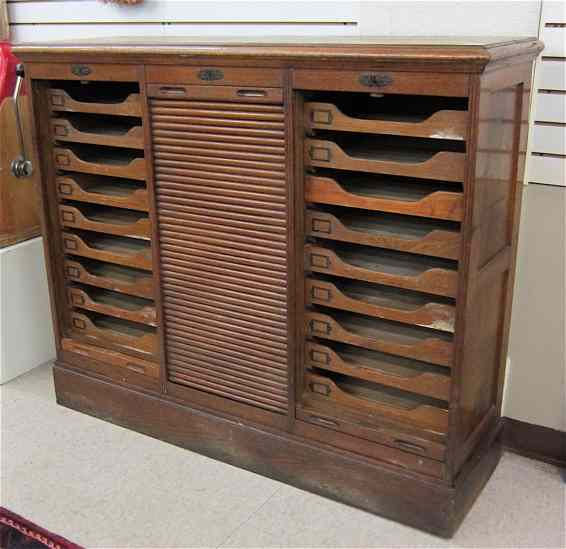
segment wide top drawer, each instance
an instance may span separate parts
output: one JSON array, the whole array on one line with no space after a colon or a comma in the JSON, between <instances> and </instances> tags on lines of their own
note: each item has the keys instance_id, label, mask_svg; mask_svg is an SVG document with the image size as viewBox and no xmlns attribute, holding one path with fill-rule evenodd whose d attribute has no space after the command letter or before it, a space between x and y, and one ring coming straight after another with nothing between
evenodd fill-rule
<instances>
[{"instance_id":1,"label":"wide top drawer","mask_svg":"<svg viewBox=\"0 0 566 549\"><path fill-rule=\"evenodd\" d=\"M181 66L151 65L146 67L146 79L148 83L176 84L181 85L185 84L227 85L269 87L281 87L283 83L283 70L266 68L227 67L213 66Z\"/></svg>"},{"instance_id":2,"label":"wide top drawer","mask_svg":"<svg viewBox=\"0 0 566 549\"><path fill-rule=\"evenodd\" d=\"M468 97L468 75L462 74L375 71L349 71L302 69L293 70L293 88L298 89L327 91L380 92L455 97Z\"/></svg>"},{"instance_id":3,"label":"wide top drawer","mask_svg":"<svg viewBox=\"0 0 566 549\"><path fill-rule=\"evenodd\" d=\"M140 74L140 67L135 65L89 63L82 63L79 61L75 63L31 63L27 69L27 73L31 78L36 79L62 80L101 81L134 82L139 80Z\"/></svg>"}]
</instances>

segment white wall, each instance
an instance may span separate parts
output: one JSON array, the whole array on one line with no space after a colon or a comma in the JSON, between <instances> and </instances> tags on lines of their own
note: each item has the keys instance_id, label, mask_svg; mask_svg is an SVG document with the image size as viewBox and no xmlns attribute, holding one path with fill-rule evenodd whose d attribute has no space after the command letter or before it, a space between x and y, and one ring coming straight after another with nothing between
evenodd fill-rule
<instances>
[{"instance_id":1,"label":"white wall","mask_svg":"<svg viewBox=\"0 0 566 549\"><path fill-rule=\"evenodd\" d=\"M90 0L37 0L9 1L12 37L16 41L34 41L127 35L150 36L199 36L340 35L344 36L373 35L471 35L538 36L542 4L540 0L514 1L319 1L307 2L285 1L197 1L145 0L143 4L133 7L118 6ZM524 218L521 231L516 295L512 326L510 354L511 360L504 409L507 415L528 422L566 430L564 414L564 303L564 272L556 266L564 264L564 227L566 188L548 188L541 185L531 185L527 188L524 203ZM544 37L552 42L550 53L562 52L557 30L543 28ZM565 4L545 1L545 10L560 14ZM560 167L554 170L551 183L560 184L564 175ZM548 148L549 137L536 138L538 150ZM541 161L538 157L530 163L536 167ZM545 164L557 166L557 162Z\"/></svg>"}]
</instances>

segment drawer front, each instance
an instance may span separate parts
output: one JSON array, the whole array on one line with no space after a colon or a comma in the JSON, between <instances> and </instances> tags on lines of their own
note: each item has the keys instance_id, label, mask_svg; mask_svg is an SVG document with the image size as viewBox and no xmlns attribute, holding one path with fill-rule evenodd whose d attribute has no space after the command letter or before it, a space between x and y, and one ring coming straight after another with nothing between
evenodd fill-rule
<instances>
[{"instance_id":1,"label":"drawer front","mask_svg":"<svg viewBox=\"0 0 566 549\"><path fill-rule=\"evenodd\" d=\"M370 422L375 421L383 417L402 423L407 422L418 427L436 434L446 434L448 427L448 412L447 408L430 404L431 400L420 397L409 397L402 393L391 393L377 385L367 384L356 382L352 379L345 382L344 386L327 376L307 373L306 379L307 389L315 399L326 401L340 408L350 409L355 413L366 416Z\"/></svg>"},{"instance_id":2,"label":"drawer front","mask_svg":"<svg viewBox=\"0 0 566 549\"><path fill-rule=\"evenodd\" d=\"M310 130L327 130L382 134L439 139L464 140L466 135L468 115L467 111L443 110L435 112L425 119L413 122L401 122L384 119L358 118L344 114L336 105L330 103L314 102L305 103L304 119L306 128Z\"/></svg>"},{"instance_id":3,"label":"drawer front","mask_svg":"<svg viewBox=\"0 0 566 549\"><path fill-rule=\"evenodd\" d=\"M369 71L344 71L301 69L293 70L293 87L297 89L329 91L327 90L362 92L379 92L459 97L466 97L469 93L469 79L467 75L459 74L442 74L411 72Z\"/></svg>"},{"instance_id":4,"label":"drawer front","mask_svg":"<svg viewBox=\"0 0 566 549\"><path fill-rule=\"evenodd\" d=\"M307 367L342 374L353 377L438 399L448 401L450 388L450 376L431 365L391 355L345 346L337 348L328 343L307 342L305 359Z\"/></svg>"},{"instance_id":5,"label":"drawer front","mask_svg":"<svg viewBox=\"0 0 566 549\"><path fill-rule=\"evenodd\" d=\"M309 277L306 281L306 302L311 305L317 305L355 312L366 315L408 324L450 332L454 332L455 318L455 305L431 296L414 292L408 292L397 288L345 280L332 282Z\"/></svg>"},{"instance_id":6,"label":"drawer front","mask_svg":"<svg viewBox=\"0 0 566 549\"><path fill-rule=\"evenodd\" d=\"M385 179L373 185L368 185L362 182L360 178L347 177L343 180L349 184L347 188L333 178L308 175L305 179L305 199L310 202L357 208L372 211L379 211L455 221L463 220L464 208L463 193L444 190L446 185L441 184L424 187L418 183L414 182L403 185L397 182L391 183Z\"/></svg>"},{"instance_id":7,"label":"drawer front","mask_svg":"<svg viewBox=\"0 0 566 549\"><path fill-rule=\"evenodd\" d=\"M332 141L315 139L305 139L304 152L305 164L308 166L403 176L452 182L464 182L466 159L466 155L460 152L444 151L433 153L422 153L413 151L407 147L399 151L404 158L397 160L398 152L394 150L393 154L377 152L365 149L348 151Z\"/></svg>"},{"instance_id":8,"label":"drawer front","mask_svg":"<svg viewBox=\"0 0 566 549\"><path fill-rule=\"evenodd\" d=\"M134 82L139 80L140 76L140 67L133 65L105 64L75 62L77 63L31 63L26 70L27 75L33 79L63 80L100 81Z\"/></svg>"},{"instance_id":9,"label":"drawer front","mask_svg":"<svg viewBox=\"0 0 566 549\"><path fill-rule=\"evenodd\" d=\"M283 83L283 73L280 69L233 67L205 66L160 66L146 66L146 78L149 83L184 85L213 85L275 87L281 87Z\"/></svg>"},{"instance_id":10,"label":"drawer front","mask_svg":"<svg viewBox=\"0 0 566 549\"><path fill-rule=\"evenodd\" d=\"M402 251L406 252L450 259L458 259L460 246L460 231L437 224L421 222L383 216L367 215L346 215L338 217L329 213L316 210L308 210L306 216L307 233L314 237Z\"/></svg>"},{"instance_id":11,"label":"drawer front","mask_svg":"<svg viewBox=\"0 0 566 549\"><path fill-rule=\"evenodd\" d=\"M121 382L153 386L157 390L160 376L159 367L157 363L122 354L118 352L82 343L69 338L62 338L62 350L69 353L64 359L78 367L104 375Z\"/></svg>"},{"instance_id":12,"label":"drawer front","mask_svg":"<svg viewBox=\"0 0 566 549\"><path fill-rule=\"evenodd\" d=\"M141 116L142 112L140 96L139 93L131 93L121 101L110 103L92 101L86 102L73 99L65 90L56 88L51 88L48 93L50 107L53 112L70 112L126 116Z\"/></svg>"},{"instance_id":13,"label":"drawer front","mask_svg":"<svg viewBox=\"0 0 566 549\"><path fill-rule=\"evenodd\" d=\"M108 146L144 149L144 139L143 130L141 124L134 126L129 130L122 133L112 132L112 127L107 131L92 132L87 130L80 130L74 127L70 121L62 118L56 118L51 120L51 127L52 135L59 141L89 144L95 144ZM90 121L86 119L87 124Z\"/></svg>"},{"instance_id":14,"label":"drawer front","mask_svg":"<svg viewBox=\"0 0 566 549\"><path fill-rule=\"evenodd\" d=\"M213 87L209 86L173 84L160 83L147 85L147 93L149 97L163 99L197 99L221 101L236 101L246 103L272 103L276 104L283 102L283 88L256 87L258 86L251 87L247 84L240 86L230 86L226 85Z\"/></svg>"},{"instance_id":15,"label":"drawer front","mask_svg":"<svg viewBox=\"0 0 566 549\"><path fill-rule=\"evenodd\" d=\"M453 345L452 338L443 333L430 332L416 328L400 327L393 323L371 319L364 319L358 315L341 314L337 319L326 314L310 312L305 315L306 324L305 329L308 336L339 342L380 352L431 363L451 368L453 357Z\"/></svg>"}]
</instances>

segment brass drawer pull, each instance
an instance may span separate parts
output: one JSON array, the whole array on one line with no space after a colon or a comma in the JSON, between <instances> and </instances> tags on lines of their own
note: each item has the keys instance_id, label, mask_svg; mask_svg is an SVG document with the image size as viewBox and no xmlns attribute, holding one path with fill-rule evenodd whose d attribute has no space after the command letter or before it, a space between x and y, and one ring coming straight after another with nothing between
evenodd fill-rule
<instances>
[{"instance_id":1,"label":"brass drawer pull","mask_svg":"<svg viewBox=\"0 0 566 549\"><path fill-rule=\"evenodd\" d=\"M237 95L243 97L264 97L268 94L265 90L255 89L241 89L237 91Z\"/></svg>"},{"instance_id":2,"label":"brass drawer pull","mask_svg":"<svg viewBox=\"0 0 566 549\"><path fill-rule=\"evenodd\" d=\"M326 288L317 287L316 285L311 288L311 295L312 299L319 301L323 301L328 302L332 300L332 294L330 290Z\"/></svg>"},{"instance_id":3,"label":"brass drawer pull","mask_svg":"<svg viewBox=\"0 0 566 549\"><path fill-rule=\"evenodd\" d=\"M321 425L327 427L338 427L339 423L333 420L318 416L317 416L312 415L308 418L310 422Z\"/></svg>"},{"instance_id":4,"label":"brass drawer pull","mask_svg":"<svg viewBox=\"0 0 566 549\"><path fill-rule=\"evenodd\" d=\"M414 443L407 441L399 439L395 439L393 442L398 446L403 449L414 452L423 453L421 454L426 454L426 450L424 447Z\"/></svg>"},{"instance_id":5,"label":"brass drawer pull","mask_svg":"<svg viewBox=\"0 0 566 549\"><path fill-rule=\"evenodd\" d=\"M159 88L159 92L162 94L170 96L185 96L186 94L186 89L183 87L165 86L163 86Z\"/></svg>"},{"instance_id":6,"label":"brass drawer pull","mask_svg":"<svg viewBox=\"0 0 566 549\"><path fill-rule=\"evenodd\" d=\"M85 65L72 65L71 67L71 71L75 76L82 77L90 75L92 73L92 69L89 66Z\"/></svg>"},{"instance_id":7,"label":"brass drawer pull","mask_svg":"<svg viewBox=\"0 0 566 549\"><path fill-rule=\"evenodd\" d=\"M223 71L219 69L203 69L198 72L198 79L206 81L213 81L222 80L224 77Z\"/></svg>"},{"instance_id":8,"label":"brass drawer pull","mask_svg":"<svg viewBox=\"0 0 566 549\"><path fill-rule=\"evenodd\" d=\"M331 392L331 388L327 385L326 385L322 383L312 382L311 381L310 386L311 391L317 394L319 394L323 396L329 396Z\"/></svg>"},{"instance_id":9,"label":"brass drawer pull","mask_svg":"<svg viewBox=\"0 0 566 549\"><path fill-rule=\"evenodd\" d=\"M369 87L384 87L389 85L393 83L393 79L390 75L386 74L372 73L364 73L360 75L359 80L360 84Z\"/></svg>"},{"instance_id":10,"label":"brass drawer pull","mask_svg":"<svg viewBox=\"0 0 566 549\"><path fill-rule=\"evenodd\" d=\"M313 319L310 322L310 329L312 333L317 334L329 335L331 332L331 327L329 323Z\"/></svg>"},{"instance_id":11,"label":"brass drawer pull","mask_svg":"<svg viewBox=\"0 0 566 549\"><path fill-rule=\"evenodd\" d=\"M325 162L330 162L332 159L332 155L330 149L323 147L310 146L309 153L310 158L314 161Z\"/></svg>"},{"instance_id":12,"label":"brass drawer pull","mask_svg":"<svg viewBox=\"0 0 566 549\"><path fill-rule=\"evenodd\" d=\"M327 234L332 234L332 226L331 222L325 219L318 219L313 217L311 221L311 228L312 232L315 232Z\"/></svg>"},{"instance_id":13,"label":"brass drawer pull","mask_svg":"<svg viewBox=\"0 0 566 549\"><path fill-rule=\"evenodd\" d=\"M329 355L326 353L321 352L316 350L311 350L310 353L310 360L317 363L322 364L327 364L330 362Z\"/></svg>"}]
</instances>

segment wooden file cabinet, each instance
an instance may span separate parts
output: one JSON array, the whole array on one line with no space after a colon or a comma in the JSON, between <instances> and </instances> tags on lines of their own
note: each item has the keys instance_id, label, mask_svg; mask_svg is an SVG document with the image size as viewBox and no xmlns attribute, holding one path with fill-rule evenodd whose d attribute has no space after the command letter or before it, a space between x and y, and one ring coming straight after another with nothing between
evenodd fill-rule
<instances>
[{"instance_id":1,"label":"wooden file cabinet","mask_svg":"<svg viewBox=\"0 0 566 549\"><path fill-rule=\"evenodd\" d=\"M535 39L502 42L369 40L349 43L134 43L35 45L17 47L30 81L43 185L44 222L58 352L55 380L59 403L441 535L452 534L497 463L500 452L498 439L526 139L532 61L542 47Z\"/></svg>"}]
</instances>

